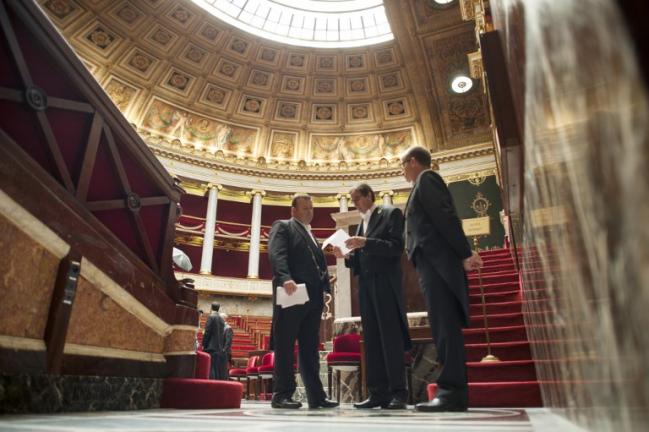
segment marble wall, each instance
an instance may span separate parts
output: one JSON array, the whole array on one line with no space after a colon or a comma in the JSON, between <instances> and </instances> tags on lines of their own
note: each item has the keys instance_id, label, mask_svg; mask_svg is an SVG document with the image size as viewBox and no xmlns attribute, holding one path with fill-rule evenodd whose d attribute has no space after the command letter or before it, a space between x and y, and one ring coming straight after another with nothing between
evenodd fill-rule
<instances>
[{"instance_id":1,"label":"marble wall","mask_svg":"<svg viewBox=\"0 0 649 432\"><path fill-rule=\"evenodd\" d=\"M214 294L200 293L198 301L198 309L206 313L210 312L212 302L218 302L221 306L220 311L229 315L261 316L272 317L272 301L270 297L250 297L230 296L218 294Z\"/></svg>"},{"instance_id":2,"label":"marble wall","mask_svg":"<svg viewBox=\"0 0 649 432\"><path fill-rule=\"evenodd\" d=\"M525 305L524 312L545 404L591 430L644 430L648 422L649 390L646 369L649 352L649 266L649 230L645 222L649 219L649 108L647 90L638 70L633 44L616 2L612 0L592 0L588 2L541 0L491 0L495 27L505 34L510 73L524 69L524 130L525 182L523 235L519 240ZM520 41L523 34L525 57L522 49L510 49Z\"/></svg>"}]
</instances>

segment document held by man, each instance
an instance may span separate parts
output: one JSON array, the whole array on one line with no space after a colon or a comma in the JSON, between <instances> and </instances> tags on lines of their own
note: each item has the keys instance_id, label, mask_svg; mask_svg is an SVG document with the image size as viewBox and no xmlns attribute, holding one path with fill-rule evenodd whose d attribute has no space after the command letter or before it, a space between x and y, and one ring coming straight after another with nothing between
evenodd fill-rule
<instances>
[{"instance_id":1,"label":"document held by man","mask_svg":"<svg viewBox=\"0 0 649 432\"><path fill-rule=\"evenodd\" d=\"M345 241L350 238L347 232L339 228L337 231L324 241L322 245L322 249L325 249L329 244L339 247L344 255L348 255L347 254L352 251L345 245Z\"/></svg>"},{"instance_id":2,"label":"document held by man","mask_svg":"<svg viewBox=\"0 0 649 432\"><path fill-rule=\"evenodd\" d=\"M282 308L286 308L291 306L303 304L309 301L308 293L305 284L297 284L297 288L295 292L291 295L287 294L285 290L282 286L278 286L276 292L276 304Z\"/></svg>"}]
</instances>

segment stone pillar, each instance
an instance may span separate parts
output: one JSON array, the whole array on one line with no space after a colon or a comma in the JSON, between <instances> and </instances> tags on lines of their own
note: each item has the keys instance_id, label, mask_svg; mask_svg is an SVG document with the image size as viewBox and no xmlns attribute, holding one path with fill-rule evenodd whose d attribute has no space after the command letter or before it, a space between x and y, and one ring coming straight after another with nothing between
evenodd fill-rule
<instances>
[{"instance_id":1,"label":"stone pillar","mask_svg":"<svg viewBox=\"0 0 649 432\"><path fill-rule=\"evenodd\" d=\"M262 197L265 196L265 191L253 190L247 194L252 197L252 212L251 227L248 272L247 278L254 279L258 279L259 275L260 242L261 223L262 201Z\"/></svg>"},{"instance_id":2,"label":"stone pillar","mask_svg":"<svg viewBox=\"0 0 649 432\"><path fill-rule=\"evenodd\" d=\"M217 208L218 196L218 191L222 189L222 185L207 184L208 196L208 201L202 251L200 270L200 274L211 274L212 266L212 261L214 246L214 240Z\"/></svg>"},{"instance_id":3,"label":"stone pillar","mask_svg":"<svg viewBox=\"0 0 649 432\"><path fill-rule=\"evenodd\" d=\"M350 194L346 193L342 194L338 194L336 197L339 202L339 209L341 213L349 211L348 210L348 203L351 198Z\"/></svg>"},{"instance_id":4,"label":"stone pillar","mask_svg":"<svg viewBox=\"0 0 649 432\"><path fill-rule=\"evenodd\" d=\"M383 191L379 193L379 195L382 199L384 205L392 205L392 198L394 194L394 192L392 191Z\"/></svg>"},{"instance_id":5,"label":"stone pillar","mask_svg":"<svg viewBox=\"0 0 649 432\"><path fill-rule=\"evenodd\" d=\"M334 316L336 320L352 316L351 287L351 270L345 266L344 259L337 259L336 264L336 268L337 282L335 288ZM348 232L350 225L360 224L360 214L356 211L342 211L339 213L333 213L332 216L336 223L336 229L342 229ZM350 198L348 193L345 201Z\"/></svg>"}]
</instances>

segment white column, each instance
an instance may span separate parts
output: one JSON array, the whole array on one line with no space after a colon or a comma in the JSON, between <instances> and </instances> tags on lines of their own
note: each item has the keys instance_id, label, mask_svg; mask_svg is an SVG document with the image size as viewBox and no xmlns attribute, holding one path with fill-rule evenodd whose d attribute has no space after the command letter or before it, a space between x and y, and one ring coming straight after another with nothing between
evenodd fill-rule
<instances>
[{"instance_id":1,"label":"white column","mask_svg":"<svg viewBox=\"0 0 649 432\"><path fill-rule=\"evenodd\" d=\"M262 197L265 195L264 191L254 190L249 193L252 197L252 209L251 230L249 256L248 269L248 278L255 279L259 277L260 238L261 225Z\"/></svg>"},{"instance_id":2,"label":"white column","mask_svg":"<svg viewBox=\"0 0 649 432\"><path fill-rule=\"evenodd\" d=\"M379 193L379 196L382 198L384 206L385 205L392 205L392 197L394 194L394 192L392 191L383 191Z\"/></svg>"},{"instance_id":3,"label":"white column","mask_svg":"<svg viewBox=\"0 0 649 432\"><path fill-rule=\"evenodd\" d=\"M222 185L217 185L207 184L208 194L208 201L202 251L200 270L200 274L211 274L216 219L218 196L218 191L222 189Z\"/></svg>"},{"instance_id":4,"label":"white column","mask_svg":"<svg viewBox=\"0 0 649 432\"><path fill-rule=\"evenodd\" d=\"M348 210L348 203L351 198L350 194L346 193L344 194L339 194L335 197L338 199L339 203L339 208L341 213L343 212L347 212Z\"/></svg>"}]
</instances>

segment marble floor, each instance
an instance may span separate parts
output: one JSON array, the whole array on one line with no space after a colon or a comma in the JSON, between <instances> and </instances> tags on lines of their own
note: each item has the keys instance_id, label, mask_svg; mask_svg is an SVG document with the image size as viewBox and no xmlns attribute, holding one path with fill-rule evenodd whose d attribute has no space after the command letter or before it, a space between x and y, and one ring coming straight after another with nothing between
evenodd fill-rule
<instances>
[{"instance_id":1,"label":"marble floor","mask_svg":"<svg viewBox=\"0 0 649 432\"><path fill-rule=\"evenodd\" d=\"M347 404L333 410L313 410L303 409L292 411L271 409L268 402L244 402L241 409L219 410L173 410L165 409L124 412L74 413L43 415L0 416L0 431L78 432L123 431L151 432L156 431L184 431L188 432L213 431L243 431L247 432L268 431L306 431L310 432L331 431L379 432L388 431L442 431L554 432L558 430L565 432L580 432L584 430L545 409L472 409L465 413L425 414L413 411L387 412L383 410L360 411Z\"/></svg>"}]
</instances>

